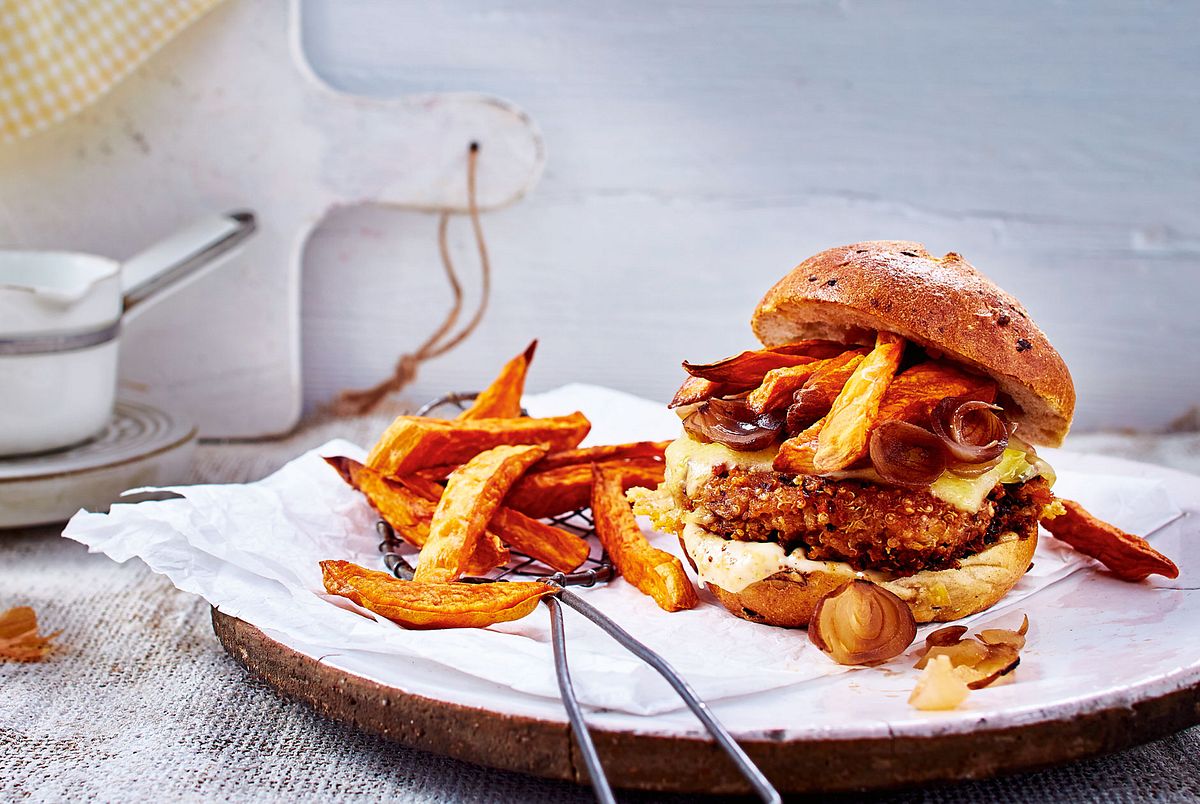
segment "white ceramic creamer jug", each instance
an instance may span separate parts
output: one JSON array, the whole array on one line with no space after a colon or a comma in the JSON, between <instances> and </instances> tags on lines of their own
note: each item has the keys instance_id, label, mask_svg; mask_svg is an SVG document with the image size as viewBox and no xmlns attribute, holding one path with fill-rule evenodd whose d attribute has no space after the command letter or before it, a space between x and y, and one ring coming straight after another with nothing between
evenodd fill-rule
<instances>
[{"instance_id":1,"label":"white ceramic creamer jug","mask_svg":"<svg viewBox=\"0 0 1200 804\"><path fill-rule=\"evenodd\" d=\"M0 250L0 456L29 454L64 448L87 440L103 429L112 413L116 391L120 324L158 291L193 275L245 241L256 229L253 213L237 212L204 219L164 240L124 263L93 255L63 252Z\"/></svg>"}]
</instances>

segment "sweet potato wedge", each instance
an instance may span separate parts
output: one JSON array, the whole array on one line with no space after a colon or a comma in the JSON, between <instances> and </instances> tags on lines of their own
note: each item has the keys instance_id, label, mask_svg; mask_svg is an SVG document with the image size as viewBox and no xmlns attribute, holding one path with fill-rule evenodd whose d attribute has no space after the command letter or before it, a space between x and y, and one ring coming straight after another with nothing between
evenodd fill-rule
<instances>
[{"instance_id":1,"label":"sweet potato wedge","mask_svg":"<svg viewBox=\"0 0 1200 804\"><path fill-rule=\"evenodd\" d=\"M775 471L787 474L804 475L813 475L817 473L814 461L818 447L819 435L826 421L823 417L795 436L786 440L780 446L772 463Z\"/></svg>"},{"instance_id":2,"label":"sweet potato wedge","mask_svg":"<svg viewBox=\"0 0 1200 804\"><path fill-rule=\"evenodd\" d=\"M618 460L643 459L663 459L665 448L672 442L668 441L651 442L644 441L621 444L597 446L555 452L547 455L530 469L530 474L566 466Z\"/></svg>"},{"instance_id":3,"label":"sweet potato wedge","mask_svg":"<svg viewBox=\"0 0 1200 804\"><path fill-rule=\"evenodd\" d=\"M1059 498L1066 512L1050 518L1043 518L1041 524L1056 538L1067 543L1080 552L1100 561L1117 577L1125 581L1140 582L1154 573L1172 579L1178 578L1179 570L1173 561L1152 547L1145 539L1126 532L1091 515L1077 502Z\"/></svg>"},{"instance_id":4,"label":"sweet potato wedge","mask_svg":"<svg viewBox=\"0 0 1200 804\"><path fill-rule=\"evenodd\" d=\"M400 416L390 426L369 454L365 464L387 476L404 476L426 467L464 463L479 453L501 445L542 444L553 450L571 449L577 446L590 429L590 423L582 413L578 412L569 415L547 418L489 418L458 421L424 417Z\"/></svg>"},{"instance_id":5,"label":"sweet potato wedge","mask_svg":"<svg viewBox=\"0 0 1200 804\"><path fill-rule=\"evenodd\" d=\"M589 547L586 541L573 534L532 518L502 505L492 517L490 531L496 535L502 543L559 571L569 572L579 567L587 559ZM445 488L433 481L417 476L409 476L396 481L422 497L431 508L440 500Z\"/></svg>"},{"instance_id":6,"label":"sweet potato wedge","mask_svg":"<svg viewBox=\"0 0 1200 804\"><path fill-rule=\"evenodd\" d=\"M343 456L323 458L348 484L363 493L369 503L384 521L392 527L398 535L414 546L420 547L428 540L429 524L436 506L403 486L397 487L381 474L354 460Z\"/></svg>"},{"instance_id":7,"label":"sweet potato wedge","mask_svg":"<svg viewBox=\"0 0 1200 804\"><path fill-rule=\"evenodd\" d=\"M454 581L466 573L470 557L477 551L479 542L487 538L487 529L494 513L511 487L526 469L545 454L545 448L537 445L501 445L480 453L451 474L431 519L429 537L419 554L414 575L414 581L433 582Z\"/></svg>"},{"instance_id":8,"label":"sweet potato wedge","mask_svg":"<svg viewBox=\"0 0 1200 804\"><path fill-rule=\"evenodd\" d=\"M815 362L816 358L806 355L798 355L782 353L770 350L747 351L709 364L695 364L685 361L682 366L689 375L712 382L737 388L752 388L759 384L768 371L784 367L796 366Z\"/></svg>"},{"instance_id":9,"label":"sweet potato wedge","mask_svg":"<svg viewBox=\"0 0 1200 804\"><path fill-rule=\"evenodd\" d=\"M545 518L567 513L588 506L592 487L592 464L576 464L525 475L511 490L505 500L506 506L534 518ZM599 464L616 475L626 489L636 486L654 486L663 481L664 465L661 461L642 459L607 462Z\"/></svg>"},{"instance_id":10,"label":"sweet potato wedge","mask_svg":"<svg viewBox=\"0 0 1200 804\"><path fill-rule=\"evenodd\" d=\"M664 610L671 611L694 608L697 602L696 590L687 576L679 559L651 546L637 524L629 504L625 498L623 480L614 472L599 465L592 465L593 478L591 505L598 537L621 574L633 585L651 598Z\"/></svg>"},{"instance_id":11,"label":"sweet potato wedge","mask_svg":"<svg viewBox=\"0 0 1200 804\"><path fill-rule=\"evenodd\" d=\"M804 423L811 423L828 414L834 402L849 379L862 361L863 355L855 355L846 363L830 370L819 372L812 377L794 394L792 403L787 410L787 426L791 432Z\"/></svg>"},{"instance_id":12,"label":"sweet potato wedge","mask_svg":"<svg viewBox=\"0 0 1200 804\"><path fill-rule=\"evenodd\" d=\"M434 484L438 491L433 500L392 478L388 478L358 462L345 456L324 458L350 485L363 493L368 502L402 539L419 548L428 541L430 526L442 486ZM479 540L467 560L466 573L472 575L481 575L508 562L509 553L495 533L489 533Z\"/></svg>"},{"instance_id":13,"label":"sweet potato wedge","mask_svg":"<svg viewBox=\"0 0 1200 804\"><path fill-rule=\"evenodd\" d=\"M714 397L722 396L737 391L738 389L698 377L688 376L681 385L668 405L669 409L700 403Z\"/></svg>"},{"instance_id":14,"label":"sweet potato wedge","mask_svg":"<svg viewBox=\"0 0 1200 804\"><path fill-rule=\"evenodd\" d=\"M766 373L761 384L747 398L747 405L758 414L787 407L792 403L795 393L810 381L814 381L819 376L843 377L842 386L855 369L846 366L856 367L866 350L854 349L833 357L801 365L774 369Z\"/></svg>"},{"instance_id":15,"label":"sweet potato wedge","mask_svg":"<svg viewBox=\"0 0 1200 804\"><path fill-rule=\"evenodd\" d=\"M573 534L507 507L501 506L492 518L492 528L502 541L513 549L530 557L558 571L570 572L578 568L587 559L590 549L587 541Z\"/></svg>"},{"instance_id":16,"label":"sweet potato wedge","mask_svg":"<svg viewBox=\"0 0 1200 804\"><path fill-rule=\"evenodd\" d=\"M904 346L904 339L892 333L878 332L876 346L859 364L835 400L818 437L818 446L813 461L818 474L845 469L866 454L871 427L877 418L880 404L900 364Z\"/></svg>"},{"instance_id":17,"label":"sweet potato wedge","mask_svg":"<svg viewBox=\"0 0 1200 804\"><path fill-rule=\"evenodd\" d=\"M932 409L944 398L968 395L983 401L994 402L996 394L996 383L989 378L971 374L943 361L926 361L910 367L894 377L880 403L877 421L900 420L928 428Z\"/></svg>"},{"instance_id":18,"label":"sweet potato wedge","mask_svg":"<svg viewBox=\"0 0 1200 804\"><path fill-rule=\"evenodd\" d=\"M550 585L534 582L516 582L480 584L404 581L396 578L387 573L369 570L348 561L320 561L324 585L329 594L344 597L365 608L410 629L427 629L481 627L522 618L532 612L540 598L557 591Z\"/></svg>"},{"instance_id":19,"label":"sweet potato wedge","mask_svg":"<svg viewBox=\"0 0 1200 804\"><path fill-rule=\"evenodd\" d=\"M458 416L457 420L468 420L490 418L515 418L521 416L521 403L527 371L537 347L537 340L533 340L523 353L508 361L493 382L477 396L472 405Z\"/></svg>"}]
</instances>

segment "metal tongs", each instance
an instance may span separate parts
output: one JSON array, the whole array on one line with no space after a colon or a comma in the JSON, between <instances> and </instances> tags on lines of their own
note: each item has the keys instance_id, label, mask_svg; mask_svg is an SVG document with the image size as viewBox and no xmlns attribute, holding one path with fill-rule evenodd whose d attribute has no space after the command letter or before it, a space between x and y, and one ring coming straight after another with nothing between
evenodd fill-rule
<instances>
[{"instance_id":1,"label":"metal tongs","mask_svg":"<svg viewBox=\"0 0 1200 804\"><path fill-rule=\"evenodd\" d=\"M780 794L685 679L660 655L636 639L618 624L567 587L585 588L608 582L616 575L615 569L605 554L599 559L588 558L589 568L569 573L540 573L533 559L525 557L495 577L463 578L464 583L501 583L514 576L533 578L557 589L557 593L540 599L549 608L553 653L558 684L574 737L582 754L598 801L612 803L616 801L610 783L601 763L573 686L569 668L562 608L564 604L578 612L661 675L728 756L759 797L766 802L781 802ZM399 578L412 579L413 568L396 550L402 544L388 524L381 521L376 525L382 538L379 547L388 570ZM554 524L586 537L594 532L589 510L583 509L549 520ZM459 393L445 396L422 407L416 415L424 415L445 404L461 405L472 400L475 394Z\"/></svg>"},{"instance_id":2,"label":"metal tongs","mask_svg":"<svg viewBox=\"0 0 1200 804\"><path fill-rule=\"evenodd\" d=\"M764 802L781 802L779 793L684 678L660 655L636 639L613 620L567 587L586 588L610 581L617 574L605 556L590 569L568 573L559 572L543 575L517 568L507 570L500 577L465 577L463 583L503 583L512 575L528 575L558 590L556 594L541 598L550 613L553 652L558 685L573 733L584 758L598 801L609 803L616 800L600 760L574 689L568 663L562 607L563 603L580 613L662 676L730 758ZM393 550L400 544L388 523L379 521L377 527L383 539L380 544L386 567L398 577L411 581L413 569L406 559ZM532 559L517 564L518 568L527 568Z\"/></svg>"}]
</instances>

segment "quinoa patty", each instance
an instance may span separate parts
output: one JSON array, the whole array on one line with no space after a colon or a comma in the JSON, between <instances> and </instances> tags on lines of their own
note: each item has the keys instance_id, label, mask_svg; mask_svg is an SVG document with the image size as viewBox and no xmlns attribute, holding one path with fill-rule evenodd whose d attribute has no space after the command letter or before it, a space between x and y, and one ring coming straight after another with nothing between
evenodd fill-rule
<instances>
[{"instance_id":1,"label":"quinoa patty","mask_svg":"<svg viewBox=\"0 0 1200 804\"><path fill-rule=\"evenodd\" d=\"M774 472L733 469L708 479L685 506L710 512L714 520L704 528L722 537L743 541L778 541L789 551L803 545L809 558L849 562L854 568L908 572L957 566L957 559L983 550L1003 533L1013 531L1022 539L1035 532L1042 509L1052 499L1046 481L1039 477L1022 484L997 485L976 513L963 512L923 490L911 490L852 480L833 481L818 477L791 478Z\"/></svg>"}]
</instances>

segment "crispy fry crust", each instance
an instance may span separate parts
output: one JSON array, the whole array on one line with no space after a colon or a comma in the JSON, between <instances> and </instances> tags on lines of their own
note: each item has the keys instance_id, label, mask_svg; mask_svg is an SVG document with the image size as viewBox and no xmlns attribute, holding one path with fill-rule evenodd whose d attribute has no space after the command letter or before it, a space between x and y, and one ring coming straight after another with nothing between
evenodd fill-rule
<instances>
[{"instance_id":1,"label":"crispy fry crust","mask_svg":"<svg viewBox=\"0 0 1200 804\"><path fill-rule=\"evenodd\" d=\"M1145 539L1126 532L1093 516L1078 503L1070 500L1059 498L1066 512L1050 518L1043 518L1042 525L1054 536L1080 552L1100 561L1117 577L1125 581L1138 582L1155 573L1173 579L1178 577L1179 571L1173 561L1150 546Z\"/></svg>"},{"instance_id":2,"label":"crispy fry crust","mask_svg":"<svg viewBox=\"0 0 1200 804\"><path fill-rule=\"evenodd\" d=\"M566 466L618 460L641 459L663 459L665 448L672 442L668 441L644 441L622 444L596 446L556 452L547 455L530 469L530 474Z\"/></svg>"},{"instance_id":3,"label":"crispy fry crust","mask_svg":"<svg viewBox=\"0 0 1200 804\"><path fill-rule=\"evenodd\" d=\"M865 455L871 426L877 417L880 403L899 366L905 341L893 333L879 332L876 337L876 346L857 367L837 397L820 431L817 450L813 462L819 473L838 471L850 465Z\"/></svg>"},{"instance_id":4,"label":"crispy fry crust","mask_svg":"<svg viewBox=\"0 0 1200 804\"><path fill-rule=\"evenodd\" d=\"M522 354L518 355L506 363L497 377L485 390L478 394L471 407L459 414L457 420L470 420L486 418L515 418L521 415L521 402L527 371L537 347L537 340L533 340Z\"/></svg>"},{"instance_id":5,"label":"crispy fry crust","mask_svg":"<svg viewBox=\"0 0 1200 804\"><path fill-rule=\"evenodd\" d=\"M694 608L697 602L696 591L677 558L651 546L640 529L625 496L622 480L618 474L597 464L591 467L594 479L592 486L592 508L597 534L613 562L624 577L639 590L653 598L662 609L669 611Z\"/></svg>"},{"instance_id":6,"label":"crispy fry crust","mask_svg":"<svg viewBox=\"0 0 1200 804\"><path fill-rule=\"evenodd\" d=\"M844 352L840 355L802 365L774 369L766 373L761 384L747 398L747 405L757 413L762 413L786 407L792 402L795 392L820 375L827 375L849 366L856 367L866 350L855 349ZM842 373L834 374L842 377L842 382L838 387L838 391L853 372L853 368L848 368Z\"/></svg>"},{"instance_id":7,"label":"crispy fry crust","mask_svg":"<svg viewBox=\"0 0 1200 804\"><path fill-rule=\"evenodd\" d=\"M442 486L433 484L439 491L432 499L392 478L388 478L352 459L339 456L324 458L351 486L362 492L376 512L406 541L420 549L428 539L430 526ZM509 560L508 552L496 535L489 535L480 540L476 548L469 556L466 572L472 576L485 573Z\"/></svg>"},{"instance_id":8,"label":"crispy fry crust","mask_svg":"<svg viewBox=\"0 0 1200 804\"><path fill-rule=\"evenodd\" d=\"M491 529L499 538L501 542L557 570L567 572L574 570L585 561L590 551L586 541L568 532L527 516L502 505L492 516ZM419 476L408 476L398 481L423 498L424 502L432 507L441 498L444 488L440 484Z\"/></svg>"},{"instance_id":9,"label":"crispy fry crust","mask_svg":"<svg viewBox=\"0 0 1200 804\"><path fill-rule=\"evenodd\" d=\"M349 485L363 493L369 503L386 523L390 525L401 537L416 547L421 547L428 539L429 525L435 508L433 504L404 487L397 488L389 484L381 474L352 459L342 456L323 458L327 463L336 470Z\"/></svg>"},{"instance_id":10,"label":"crispy fry crust","mask_svg":"<svg viewBox=\"0 0 1200 804\"><path fill-rule=\"evenodd\" d=\"M815 358L805 355L795 355L776 352L769 350L748 351L710 364L693 364L685 361L682 366L691 376L735 387L754 387L769 371L785 367L792 367L815 362Z\"/></svg>"},{"instance_id":11,"label":"crispy fry crust","mask_svg":"<svg viewBox=\"0 0 1200 804\"><path fill-rule=\"evenodd\" d=\"M909 422L924 427L928 427L932 410L943 398L969 395L983 401L994 402L996 393L996 383L989 378L967 373L952 365L941 361L926 361L911 367L894 377L880 403L877 421L898 420Z\"/></svg>"},{"instance_id":12,"label":"crispy fry crust","mask_svg":"<svg viewBox=\"0 0 1200 804\"><path fill-rule=\"evenodd\" d=\"M525 554L558 571L569 572L578 568L588 558L589 546L585 540L566 531L533 518L507 507L501 507L493 517L492 526L502 541L518 551Z\"/></svg>"},{"instance_id":13,"label":"crispy fry crust","mask_svg":"<svg viewBox=\"0 0 1200 804\"><path fill-rule=\"evenodd\" d=\"M502 445L480 453L451 474L431 521L428 541L420 550L413 580L427 582L455 581L466 572L470 556L478 549L477 545L490 539L486 531L494 513L510 488L526 469L545 454L545 448L537 445ZM508 561L506 549L503 563Z\"/></svg>"},{"instance_id":14,"label":"crispy fry crust","mask_svg":"<svg viewBox=\"0 0 1200 804\"><path fill-rule=\"evenodd\" d=\"M547 418L490 418L455 421L424 417L400 416L390 426L369 454L366 464L386 476L404 476L423 468L448 464L462 464L483 451L502 445L543 444L550 450L572 449L580 443L590 429L590 423L582 413L577 412L570 415Z\"/></svg>"},{"instance_id":15,"label":"crispy fry crust","mask_svg":"<svg viewBox=\"0 0 1200 804\"><path fill-rule=\"evenodd\" d=\"M431 583L400 580L387 573L370 570L346 561L321 561L324 585L328 593L344 597L365 608L410 629L428 629L466 627L486 627L495 623L519 619L531 613L542 596L556 593L553 588L545 584L533 582L516 582L485 584Z\"/></svg>"},{"instance_id":16,"label":"crispy fry crust","mask_svg":"<svg viewBox=\"0 0 1200 804\"><path fill-rule=\"evenodd\" d=\"M527 474L516 483L505 500L506 506L534 518L546 518L570 512L588 505L592 488L592 465L599 465L616 474L626 489L636 486L653 486L662 481L664 476L664 462L650 459L632 459L619 461L609 461L598 464L580 464L563 466L543 472Z\"/></svg>"},{"instance_id":17,"label":"crispy fry crust","mask_svg":"<svg viewBox=\"0 0 1200 804\"><path fill-rule=\"evenodd\" d=\"M702 402L715 396L722 396L733 392L738 389L694 376L688 376L677 391L668 406L670 409Z\"/></svg>"},{"instance_id":18,"label":"crispy fry crust","mask_svg":"<svg viewBox=\"0 0 1200 804\"><path fill-rule=\"evenodd\" d=\"M821 418L796 436L788 439L780 445L773 462L773 468L778 472L801 475L812 475L817 473L814 462L818 447L820 434L826 422L826 418Z\"/></svg>"},{"instance_id":19,"label":"crispy fry crust","mask_svg":"<svg viewBox=\"0 0 1200 804\"><path fill-rule=\"evenodd\" d=\"M828 414L838 395L863 360L864 355L858 352L842 365L819 371L809 379L793 397L793 406L800 405L802 412L797 410L797 415L809 420L814 421ZM787 415L792 416L792 411L790 407Z\"/></svg>"}]
</instances>

